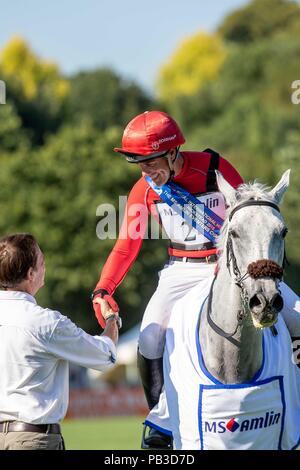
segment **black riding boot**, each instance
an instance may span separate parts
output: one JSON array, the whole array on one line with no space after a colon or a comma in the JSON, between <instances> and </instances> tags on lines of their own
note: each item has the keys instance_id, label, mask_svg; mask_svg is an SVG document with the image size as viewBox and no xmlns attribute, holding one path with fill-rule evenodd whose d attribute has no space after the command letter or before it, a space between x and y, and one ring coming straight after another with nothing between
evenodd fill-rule
<instances>
[{"instance_id":1,"label":"black riding boot","mask_svg":"<svg viewBox=\"0 0 300 470\"><path fill-rule=\"evenodd\" d=\"M138 359L137 363L147 402L150 410L158 403L163 384L163 358L153 359L147 359L138 351L137 355ZM144 426L141 448L146 449L172 449L172 438L169 436L151 427L149 429L148 435L146 431L149 426L145 425Z\"/></svg>"},{"instance_id":2,"label":"black riding boot","mask_svg":"<svg viewBox=\"0 0 300 470\"><path fill-rule=\"evenodd\" d=\"M146 399L150 410L158 403L160 395L163 385L163 358L153 359L148 359L143 356L138 349L137 356L137 363Z\"/></svg>"}]
</instances>

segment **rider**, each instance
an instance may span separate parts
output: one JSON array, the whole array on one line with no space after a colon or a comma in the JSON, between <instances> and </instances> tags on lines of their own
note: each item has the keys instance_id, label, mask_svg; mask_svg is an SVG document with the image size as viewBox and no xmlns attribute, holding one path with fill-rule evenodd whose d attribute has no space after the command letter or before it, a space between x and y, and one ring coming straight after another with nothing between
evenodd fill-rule
<instances>
[{"instance_id":1,"label":"rider","mask_svg":"<svg viewBox=\"0 0 300 470\"><path fill-rule=\"evenodd\" d=\"M123 134L122 147L113 149L123 155L128 162L137 164L142 172L142 176L133 187L129 195L123 222L118 239L103 268L100 279L93 293L93 305L99 323L104 326L103 314L111 307L118 311L118 307L112 296L138 255L146 228L146 223L139 219L139 235L132 237L128 229L137 218L137 211L130 210L135 203L146 207L148 212L154 215L163 227L170 241L169 250L169 260L160 273L157 288L149 302L143 317L138 344L138 365L149 409L153 408L158 402L163 383L162 360L166 329L173 304L198 283L213 275L217 260L215 242L188 225L178 213L168 206L150 185L145 176L150 177L156 188L172 182L188 191L224 220L225 206L223 197L216 187L215 169L219 170L230 184L236 188L244 181L232 165L211 148L203 151L179 151L180 146L185 143L185 139L179 127L173 118L161 111L149 111L136 116L126 127ZM169 444L169 437L155 429L151 429L146 442L149 446L163 446Z\"/></svg>"}]
</instances>

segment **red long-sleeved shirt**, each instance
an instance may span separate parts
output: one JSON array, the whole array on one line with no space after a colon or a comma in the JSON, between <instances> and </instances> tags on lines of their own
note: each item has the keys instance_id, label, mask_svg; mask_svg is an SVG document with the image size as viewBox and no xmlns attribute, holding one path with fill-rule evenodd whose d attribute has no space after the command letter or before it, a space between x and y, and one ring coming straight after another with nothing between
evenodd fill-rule
<instances>
[{"instance_id":1,"label":"red long-sleeved shirt","mask_svg":"<svg viewBox=\"0 0 300 470\"><path fill-rule=\"evenodd\" d=\"M153 189L152 189L142 176L133 187L129 194L123 220L118 239L103 268L100 279L96 287L104 289L111 295L122 281L139 253L147 226L148 213L154 214L160 223L160 219L155 208L160 199ZM211 154L202 152L180 152L184 160L183 166L179 174L173 178L173 181L184 188L192 194L197 195L202 194L207 192L206 188L207 174L209 167ZM218 169L229 183L236 188L243 182L242 178L232 165L226 160L220 156ZM188 256L197 257L197 250L189 251L177 249L170 249L168 253L178 256ZM215 248L205 251L201 251L202 257L216 252ZM147 217L140 217L141 212L147 213Z\"/></svg>"}]
</instances>

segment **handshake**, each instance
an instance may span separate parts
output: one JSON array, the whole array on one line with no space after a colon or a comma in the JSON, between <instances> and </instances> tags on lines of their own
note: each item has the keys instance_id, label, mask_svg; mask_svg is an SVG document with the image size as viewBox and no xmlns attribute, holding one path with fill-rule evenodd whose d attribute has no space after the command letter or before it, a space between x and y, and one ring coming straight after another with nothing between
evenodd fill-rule
<instances>
[{"instance_id":1,"label":"handshake","mask_svg":"<svg viewBox=\"0 0 300 470\"><path fill-rule=\"evenodd\" d=\"M96 289L92 294L92 298L93 306L97 320L101 327L104 328L106 327L108 321L113 320L115 321L119 330L122 326L122 321L118 313L119 309L118 305L115 301L112 296L110 296L106 290L102 289Z\"/></svg>"}]
</instances>

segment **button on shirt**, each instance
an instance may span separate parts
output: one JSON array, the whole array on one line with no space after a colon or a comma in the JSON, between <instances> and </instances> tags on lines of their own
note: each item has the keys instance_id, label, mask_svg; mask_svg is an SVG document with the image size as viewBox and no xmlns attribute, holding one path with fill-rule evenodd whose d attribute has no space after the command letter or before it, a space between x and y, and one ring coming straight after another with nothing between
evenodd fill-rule
<instances>
[{"instance_id":1,"label":"button on shirt","mask_svg":"<svg viewBox=\"0 0 300 470\"><path fill-rule=\"evenodd\" d=\"M101 371L112 365L116 359L116 349L112 340L106 336L91 336L78 327L68 318L55 311L38 306L34 297L24 292L14 291L0 291L0 366L1 370L0 391L0 421L15 420L36 424L47 424L59 422L64 418L68 406L69 384L69 362Z\"/></svg>"}]
</instances>

